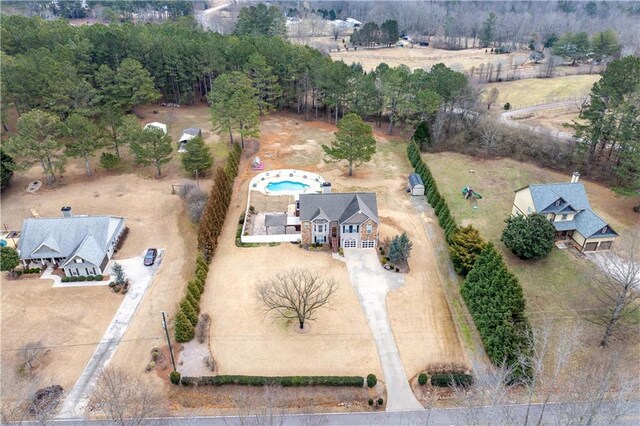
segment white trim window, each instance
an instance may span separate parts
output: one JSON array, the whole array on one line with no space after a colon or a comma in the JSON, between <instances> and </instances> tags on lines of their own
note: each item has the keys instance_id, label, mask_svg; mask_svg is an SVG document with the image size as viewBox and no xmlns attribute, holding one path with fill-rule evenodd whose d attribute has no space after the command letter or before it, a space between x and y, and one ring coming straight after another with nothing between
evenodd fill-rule
<instances>
[{"instance_id":1,"label":"white trim window","mask_svg":"<svg viewBox=\"0 0 640 426\"><path fill-rule=\"evenodd\" d=\"M366 232L367 234L371 234L373 231L373 224L370 223L366 225Z\"/></svg>"},{"instance_id":2,"label":"white trim window","mask_svg":"<svg viewBox=\"0 0 640 426\"><path fill-rule=\"evenodd\" d=\"M322 244L326 243L326 236L324 235L316 235L315 237L315 241L316 243L320 243Z\"/></svg>"},{"instance_id":3,"label":"white trim window","mask_svg":"<svg viewBox=\"0 0 640 426\"><path fill-rule=\"evenodd\" d=\"M343 240L343 247L346 248L357 248L357 240L353 239Z\"/></svg>"},{"instance_id":4,"label":"white trim window","mask_svg":"<svg viewBox=\"0 0 640 426\"><path fill-rule=\"evenodd\" d=\"M362 241L361 245L363 249L371 249L376 247L376 241L374 240L365 240L367 241Z\"/></svg>"}]
</instances>

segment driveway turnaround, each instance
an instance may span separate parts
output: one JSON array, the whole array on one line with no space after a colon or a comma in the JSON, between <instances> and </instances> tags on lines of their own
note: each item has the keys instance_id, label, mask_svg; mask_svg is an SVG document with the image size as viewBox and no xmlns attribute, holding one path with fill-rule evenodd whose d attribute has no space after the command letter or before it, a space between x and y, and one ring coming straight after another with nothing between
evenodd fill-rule
<instances>
[{"instance_id":1,"label":"driveway turnaround","mask_svg":"<svg viewBox=\"0 0 640 426\"><path fill-rule=\"evenodd\" d=\"M118 261L123 267L125 274L129 280L130 287L113 319L84 370L67 396L57 417L59 419L82 418L90 397L95 389L102 372L110 361L147 290L162 260L163 250L159 250L154 266L148 267L143 266L144 253L137 257Z\"/></svg>"},{"instance_id":2,"label":"driveway turnaround","mask_svg":"<svg viewBox=\"0 0 640 426\"><path fill-rule=\"evenodd\" d=\"M387 391L387 411L416 410L423 408L416 398L411 389L407 379L389 322L386 307L386 295L390 290L402 287L405 281L401 274L384 270L380 264L375 249L344 249L344 253L348 271L352 284L355 289L372 331L381 362Z\"/></svg>"}]
</instances>

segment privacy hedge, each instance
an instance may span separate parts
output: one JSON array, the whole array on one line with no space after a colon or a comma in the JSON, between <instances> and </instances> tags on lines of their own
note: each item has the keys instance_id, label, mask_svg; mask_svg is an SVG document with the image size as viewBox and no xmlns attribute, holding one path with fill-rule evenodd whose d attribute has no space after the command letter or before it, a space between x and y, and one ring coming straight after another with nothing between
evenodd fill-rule
<instances>
[{"instance_id":1,"label":"privacy hedge","mask_svg":"<svg viewBox=\"0 0 640 426\"><path fill-rule=\"evenodd\" d=\"M175 337L177 342L185 342L191 340L194 336L194 328L197 323L200 310L199 301L204 290L209 269L209 263L213 257L217 244L217 240L221 232L232 196L234 179L237 175L241 153L240 145L234 144L229 154L225 167L217 170L215 175L210 197L209 197L200 221L198 232L198 248L200 252L196 258L196 265L193 279L186 285L185 296L180 302L178 315L175 322Z\"/></svg>"},{"instance_id":2,"label":"privacy hedge","mask_svg":"<svg viewBox=\"0 0 640 426\"><path fill-rule=\"evenodd\" d=\"M278 385L284 387L315 386L356 387L364 387L364 378L359 376L273 376L275 377L261 376L227 375L220 375L218 376L182 377L181 382L183 386L215 386L232 385L255 386Z\"/></svg>"},{"instance_id":3,"label":"privacy hedge","mask_svg":"<svg viewBox=\"0 0 640 426\"><path fill-rule=\"evenodd\" d=\"M530 354L530 329L525 313L525 302L522 289L516 277L507 268L501 256L491 244L485 244L478 231L471 227L459 228L452 216L446 201L439 192L435 181L426 163L422 160L418 147L415 143L410 143L407 149L408 159L425 184L425 194L429 203L433 207L450 248L450 256L457 272L467 276L461 288L461 293L483 341L487 354L494 364L499 366L505 363L514 370L510 380L517 381L530 375L531 371L523 368L520 360ZM434 375L439 383L448 380Z\"/></svg>"},{"instance_id":4,"label":"privacy hedge","mask_svg":"<svg viewBox=\"0 0 640 426\"><path fill-rule=\"evenodd\" d=\"M435 374L431 376L431 384L434 386L441 387L460 386L465 387L471 385L473 382L473 376L466 374Z\"/></svg>"}]
</instances>

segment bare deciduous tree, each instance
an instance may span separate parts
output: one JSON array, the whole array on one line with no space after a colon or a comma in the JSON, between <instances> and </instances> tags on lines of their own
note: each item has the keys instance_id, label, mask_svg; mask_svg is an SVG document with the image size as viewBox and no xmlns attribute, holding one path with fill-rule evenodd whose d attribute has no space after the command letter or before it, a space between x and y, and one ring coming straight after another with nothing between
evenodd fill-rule
<instances>
[{"instance_id":1,"label":"bare deciduous tree","mask_svg":"<svg viewBox=\"0 0 640 426\"><path fill-rule=\"evenodd\" d=\"M611 338L619 329L623 328L625 320L632 316L639 309L640 305L634 302L639 298L640 286L640 232L634 231L626 240L618 241L612 252L595 254L597 262L603 273L598 276L595 281L598 291L597 295L602 309L601 314L592 317L590 320L606 329L600 343L604 348L608 345Z\"/></svg>"},{"instance_id":2,"label":"bare deciduous tree","mask_svg":"<svg viewBox=\"0 0 640 426\"><path fill-rule=\"evenodd\" d=\"M333 280L320 278L319 273L295 268L281 272L274 279L258 284L257 289L258 297L264 304L266 312L275 312L278 316L288 319L297 319L300 329L304 329L305 321L316 319L315 313L320 308L326 305L339 286Z\"/></svg>"},{"instance_id":3,"label":"bare deciduous tree","mask_svg":"<svg viewBox=\"0 0 640 426\"><path fill-rule=\"evenodd\" d=\"M241 392L234 400L234 405L237 409L238 420L241 425L251 425L280 426L284 424L285 418L285 402L279 395L278 386L264 386L260 393L256 392Z\"/></svg>"},{"instance_id":4,"label":"bare deciduous tree","mask_svg":"<svg viewBox=\"0 0 640 426\"><path fill-rule=\"evenodd\" d=\"M488 111L494 103L497 101L499 94L499 90L495 87L491 89L487 95L487 96L486 102L487 106Z\"/></svg>"},{"instance_id":5,"label":"bare deciduous tree","mask_svg":"<svg viewBox=\"0 0 640 426\"><path fill-rule=\"evenodd\" d=\"M25 367L26 372L30 372L34 367L35 363L40 356L44 354L43 342L41 341L35 341L29 342L22 346L19 352L21 360L24 362L23 366Z\"/></svg>"},{"instance_id":6,"label":"bare deciduous tree","mask_svg":"<svg viewBox=\"0 0 640 426\"><path fill-rule=\"evenodd\" d=\"M109 367L104 372L99 382L91 401L92 408L104 414L112 422L119 425L140 425L146 423L150 417L161 415L161 401L159 395L151 388L134 376L128 375L119 370Z\"/></svg>"}]
</instances>

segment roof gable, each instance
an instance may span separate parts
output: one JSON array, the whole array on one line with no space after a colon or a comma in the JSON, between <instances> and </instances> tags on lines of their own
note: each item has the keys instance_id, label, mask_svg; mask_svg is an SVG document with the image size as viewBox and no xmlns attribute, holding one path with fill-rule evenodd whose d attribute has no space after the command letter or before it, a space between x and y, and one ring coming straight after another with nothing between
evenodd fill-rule
<instances>
[{"instance_id":1,"label":"roof gable","mask_svg":"<svg viewBox=\"0 0 640 426\"><path fill-rule=\"evenodd\" d=\"M586 193L585 189L582 183L575 183L534 184L528 186L537 212L542 212L552 207L564 207L561 202L561 206L554 206L554 203L560 199L568 204L577 211L590 209L590 205Z\"/></svg>"},{"instance_id":2,"label":"roof gable","mask_svg":"<svg viewBox=\"0 0 640 426\"><path fill-rule=\"evenodd\" d=\"M378 223L376 193L330 193L326 194L300 194L299 198L300 206L300 221L308 221L314 219L317 215L319 209L324 215L328 220L341 222L348 219L358 213L363 213Z\"/></svg>"},{"instance_id":3,"label":"roof gable","mask_svg":"<svg viewBox=\"0 0 640 426\"><path fill-rule=\"evenodd\" d=\"M53 252L61 253L59 245L51 233L49 233L37 248L36 248L31 252L31 256L40 251L45 252L44 248L48 249Z\"/></svg>"},{"instance_id":4,"label":"roof gable","mask_svg":"<svg viewBox=\"0 0 640 426\"><path fill-rule=\"evenodd\" d=\"M100 245L93 236L92 234L87 234L83 240L72 254L68 256L63 266L65 266L71 262L74 258L81 258L87 262L97 266L100 265L106 254L105 250Z\"/></svg>"}]
</instances>

